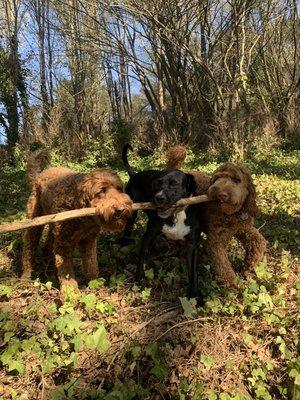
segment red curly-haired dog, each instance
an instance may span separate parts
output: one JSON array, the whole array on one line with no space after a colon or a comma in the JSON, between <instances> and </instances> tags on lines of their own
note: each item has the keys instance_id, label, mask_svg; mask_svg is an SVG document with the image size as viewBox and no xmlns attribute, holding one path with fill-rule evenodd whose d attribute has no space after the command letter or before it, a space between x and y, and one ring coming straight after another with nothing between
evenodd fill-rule
<instances>
[{"instance_id":1,"label":"red curly-haired dog","mask_svg":"<svg viewBox=\"0 0 300 400\"><path fill-rule=\"evenodd\" d=\"M203 204L203 214L204 224L203 229L207 234L207 249L211 259L218 281L233 288L237 287L236 276L229 260L227 247L231 238L236 237L241 243L245 250L245 267L250 269L256 266L263 258L266 248L266 240L254 226L254 219L259 212L256 202L256 191L249 171L243 166L227 162L222 165L215 171L211 177L199 171L189 171L194 177L197 183L198 194L207 194L211 201ZM169 150L167 158L167 167L180 168L186 156L186 150L181 146L175 146Z\"/></svg>"},{"instance_id":2,"label":"red curly-haired dog","mask_svg":"<svg viewBox=\"0 0 300 400\"><path fill-rule=\"evenodd\" d=\"M48 244L52 249L61 287L67 285L77 287L72 259L74 248L79 247L83 262L83 270L86 280L90 280L96 278L98 274L96 243L97 234L101 231L118 232L123 230L132 212L132 201L123 191L123 185L117 174L105 169L96 170L89 173L79 173L65 167L49 168L39 173L38 160L45 160L45 155L40 150L31 155L28 165L32 165L33 169L27 169L28 181L32 188L27 207L28 218L33 218L38 216L56 213L63 211L88 207L96 207L100 213L96 216L77 219L51 224L48 240ZM24 245L22 262L23 266L23 272L22 277L27 278L31 276L36 252L43 227L32 227L25 232L24 239Z\"/></svg>"}]
</instances>

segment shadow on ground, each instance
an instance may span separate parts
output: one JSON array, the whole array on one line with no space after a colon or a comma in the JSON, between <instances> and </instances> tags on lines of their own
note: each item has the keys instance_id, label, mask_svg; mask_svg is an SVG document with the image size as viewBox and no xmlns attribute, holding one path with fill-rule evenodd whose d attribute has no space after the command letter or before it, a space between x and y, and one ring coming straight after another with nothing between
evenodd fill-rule
<instances>
[{"instance_id":1,"label":"shadow on ground","mask_svg":"<svg viewBox=\"0 0 300 400\"><path fill-rule=\"evenodd\" d=\"M260 231L264 235L271 245L279 245L284 249L290 251L292 255L296 256L300 256L300 216L291 216L287 213L261 214L259 217L256 222L256 226L259 227L261 226Z\"/></svg>"},{"instance_id":2,"label":"shadow on ground","mask_svg":"<svg viewBox=\"0 0 300 400\"><path fill-rule=\"evenodd\" d=\"M28 191L26 186L25 177L25 172L22 170L16 170L12 168L6 167L5 172L0 178L0 222L5 221L7 222L15 218L16 214L22 212L22 210L25 210L28 197Z\"/></svg>"}]
</instances>

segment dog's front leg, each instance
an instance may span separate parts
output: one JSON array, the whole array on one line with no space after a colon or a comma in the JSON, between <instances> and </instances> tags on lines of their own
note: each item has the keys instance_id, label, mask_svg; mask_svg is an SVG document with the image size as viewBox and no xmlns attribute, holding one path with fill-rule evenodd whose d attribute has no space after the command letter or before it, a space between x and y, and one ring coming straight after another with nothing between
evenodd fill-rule
<instances>
[{"instance_id":1,"label":"dog's front leg","mask_svg":"<svg viewBox=\"0 0 300 400\"><path fill-rule=\"evenodd\" d=\"M151 219L148 220L148 221L146 230L142 238L140 250L139 255L139 259L138 264L135 275L135 280L139 281L140 280L145 276L144 266L145 260L148 255L149 251L149 249L156 235L158 234L159 230L159 226L156 222Z\"/></svg>"},{"instance_id":2,"label":"dog's front leg","mask_svg":"<svg viewBox=\"0 0 300 400\"><path fill-rule=\"evenodd\" d=\"M82 258L83 270L84 276L87 282L89 281L97 278L99 270L98 271L97 250L97 240L96 235L95 237L89 238L82 241L79 246Z\"/></svg>"},{"instance_id":3,"label":"dog's front leg","mask_svg":"<svg viewBox=\"0 0 300 400\"><path fill-rule=\"evenodd\" d=\"M266 240L254 226L250 226L249 228L238 234L236 236L240 241L245 250L245 269L253 270L256 266L262 260L266 250Z\"/></svg>"},{"instance_id":4,"label":"dog's front leg","mask_svg":"<svg viewBox=\"0 0 300 400\"><path fill-rule=\"evenodd\" d=\"M58 277L60 284L61 290L64 291L65 287L68 286L74 287L76 289L78 288L77 281L76 283L72 257L74 248L70 244L65 242L63 243L55 238L53 252L54 250L55 263L57 270Z\"/></svg>"},{"instance_id":5,"label":"dog's front leg","mask_svg":"<svg viewBox=\"0 0 300 400\"><path fill-rule=\"evenodd\" d=\"M23 239L23 244L22 267L22 278L30 278L35 261L37 249L44 227L39 226L37 227L33 227L26 230ZM41 210L40 201L35 185L29 198L27 206L27 216L31 219L41 215L42 214Z\"/></svg>"},{"instance_id":6,"label":"dog's front leg","mask_svg":"<svg viewBox=\"0 0 300 400\"><path fill-rule=\"evenodd\" d=\"M132 231L137 217L137 211L133 211L133 212L127 223L122 237L118 241L121 246L125 246L130 244L132 240L131 235L132 235Z\"/></svg>"},{"instance_id":7,"label":"dog's front leg","mask_svg":"<svg viewBox=\"0 0 300 400\"><path fill-rule=\"evenodd\" d=\"M227 248L231 235L216 229L216 230L208 232L207 243L207 251L210 256L212 262L212 266L216 275L217 280L221 283L233 289L237 289L238 285L236 279L236 275L231 265L228 255L228 250Z\"/></svg>"},{"instance_id":8,"label":"dog's front leg","mask_svg":"<svg viewBox=\"0 0 300 400\"><path fill-rule=\"evenodd\" d=\"M200 306L204 304L203 297L199 291L198 284L198 274L197 270L198 262L198 241L199 235L193 234L189 239L187 243L187 252L188 270L189 278L188 297L197 299L197 305Z\"/></svg>"},{"instance_id":9,"label":"dog's front leg","mask_svg":"<svg viewBox=\"0 0 300 400\"><path fill-rule=\"evenodd\" d=\"M36 255L37 249L39 242L43 229L43 227L32 227L27 230L24 235L23 240L23 244L22 267L22 278L30 278L35 262Z\"/></svg>"}]
</instances>

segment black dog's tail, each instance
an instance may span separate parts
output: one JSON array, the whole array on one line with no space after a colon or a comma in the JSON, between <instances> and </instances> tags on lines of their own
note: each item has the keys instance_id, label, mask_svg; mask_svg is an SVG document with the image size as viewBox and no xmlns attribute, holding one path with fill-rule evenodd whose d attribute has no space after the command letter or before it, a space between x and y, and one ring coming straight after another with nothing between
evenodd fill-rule
<instances>
[{"instance_id":1,"label":"black dog's tail","mask_svg":"<svg viewBox=\"0 0 300 400\"><path fill-rule=\"evenodd\" d=\"M123 164L125 168L125 169L131 178L135 173L135 172L131 166L129 164L127 156L129 150L133 151L133 149L131 145L127 143L127 144L124 145L122 151L122 156Z\"/></svg>"}]
</instances>

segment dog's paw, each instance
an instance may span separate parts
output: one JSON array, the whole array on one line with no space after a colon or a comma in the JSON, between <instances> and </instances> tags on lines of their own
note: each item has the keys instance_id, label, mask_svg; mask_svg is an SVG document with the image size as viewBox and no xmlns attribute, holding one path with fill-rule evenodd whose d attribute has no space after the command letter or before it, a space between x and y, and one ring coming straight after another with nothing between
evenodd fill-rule
<instances>
[{"instance_id":1,"label":"dog's paw","mask_svg":"<svg viewBox=\"0 0 300 400\"><path fill-rule=\"evenodd\" d=\"M254 276L253 270L252 270L248 269L250 270L245 271L243 275L243 278L247 281L251 281L252 278L253 280L253 274Z\"/></svg>"},{"instance_id":2,"label":"dog's paw","mask_svg":"<svg viewBox=\"0 0 300 400\"><path fill-rule=\"evenodd\" d=\"M200 295L196 297L197 304L195 305L198 307L203 307L205 303L204 299L202 295Z\"/></svg>"},{"instance_id":3,"label":"dog's paw","mask_svg":"<svg viewBox=\"0 0 300 400\"><path fill-rule=\"evenodd\" d=\"M20 279L24 280L28 280L31 279L31 271L24 271L21 276Z\"/></svg>"},{"instance_id":4,"label":"dog's paw","mask_svg":"<svg viewBox=\"0 0 300 400\"><path fill-rule=\"evenodd\" d=\"M205 303L204 298L202 294L198 292L192 292L188 291L187 296L187 297L189 300L194 299L196 300L196 306L198 307L202 307Z\"/></svg>"},{"instance_id":5,"label":"dog's paw","mask_svg":"<svg viewBox=\"0 0 300 400\"><path fill-rule=\"evenodd\" d=\"M241 287L237 281L238 280L233 280L235 281L231 281L227 283L227 286L229 290L234 291L238 291Z\"/></svg>"},{"instance_id":6,"label":"dog's paw","mask_svg":"<svg viewBox=\"0 0 300 400\"><path fill-rule=\"evenodd\" d=\"M97 271L98 272L88 274L84 274L84 282L87 284L91 281L99 278L99 272Z\"/></svg>"},{"instance_id":7,"label":"dog's paw","mask_svg":"<svg viewBox=\"0 0 300 400\"><path fill-rule=\"evenodd\" d=\"M141 280L145 278L145 274L144 269L140 269L136 270L134 277L134 279L136 282L140 282Z\"/></svg>"},{"instance_id":8,"label":"dog's paw","mask_svg":"<svg viewBox=\"0 0 300 400\"><path fill-rule=\"evenodd\" d=\"M76 280L72 278L68 279L61 279L60 282L60 290L61 294L64 299L68 298L75 297L79 294L80 294L80 289L79 291L78 285Z\"/></svg>"}]
</instances>

